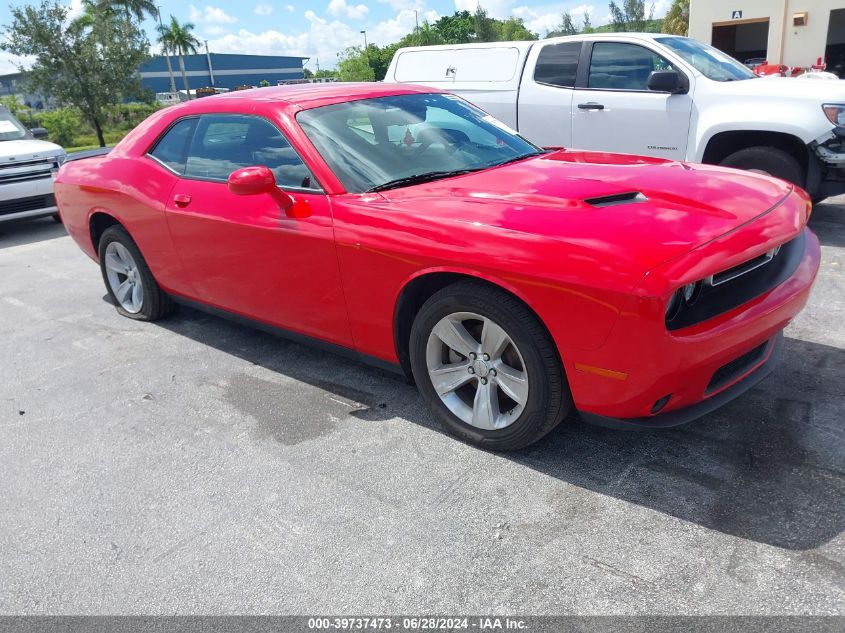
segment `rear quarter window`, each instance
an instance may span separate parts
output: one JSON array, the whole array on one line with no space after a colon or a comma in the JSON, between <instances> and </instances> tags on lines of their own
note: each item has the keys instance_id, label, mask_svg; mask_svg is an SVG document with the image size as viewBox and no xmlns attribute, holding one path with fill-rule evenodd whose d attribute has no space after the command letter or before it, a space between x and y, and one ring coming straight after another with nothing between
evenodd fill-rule
<instances>
[{"instance_id":1,"label":"rear quarter window","mask_svg":"<svg viewBox=\"0 0 845 633\"><path fill-rule=\"evenodd\" d=\"M570 88L575 85L577 70L582 46L582 42L565 42L556 44L550 44L543 47L538 56L535 68L534 78L535 82L554 86Z\"/></svg>"}]
</instances>

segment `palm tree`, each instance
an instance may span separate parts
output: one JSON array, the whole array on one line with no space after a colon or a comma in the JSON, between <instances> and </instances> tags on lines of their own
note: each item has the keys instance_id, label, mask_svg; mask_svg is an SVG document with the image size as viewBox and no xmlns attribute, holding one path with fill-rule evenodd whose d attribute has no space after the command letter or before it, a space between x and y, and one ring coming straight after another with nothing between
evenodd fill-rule
<instances>
[{"instance_id":1,"label":"palm tree","mask_svg":"<svg viewBox=\"0 0 845 633\"><path fill-rule=\"evenodd\" d=\"M171 63L170 56L172 51L170 46L169 29L163 26L160 15L158 15L158 20L159 24L156 28L158 35L157 40L161 46L162 53L166 61L170 83L170 91L175 94L177 92L173 70Z\"/></svg>"},{"instance_id":2,"label":"palm tree","mask_svg":"<svg viewBox=\"0 0 845 633\"><path fill-rule=\"evenodd\" d=\"M671 34L687 36L689 25L690 0L674 0L674 1L663 21L662 32Z\"/></svg>"},{"instance_id":3,"label":"palm tree","mask_svg":"<svg viewBox=\"0 0 845 633\"><path fill-rule=\"evenodd\" d=\"M167 66L171 92L175 93L176 89L175 80L171 63L169 52L162 39L164 29L162 25L160 12L156 3L152 0L95 0L97 7L104 10L119 11L123 11L128 21L132 15L140 22L147 16L157 19L158 23L156 29L159 34L158 42L162 45L162 51ZM93 0L83 0L90 3Z\"/></svg>"},{"instance_id":4,"label":"palm tree","mask_svg":"<svg viewBox=\"0 0 845 633\"><path fill-rule=\"evenodd\" d=\"M139 21L143 20L145 16L157 17L159 13L156 3L152 0L95 0L97 7L123 11L127 18L134 15Z\"/></svg>"},{"instance_id":5,"label":"palm tree","mask_svg":"<svg viewBox=\"0 0 845 633\"><path fill-rule=\"evenodd\" d=\"M162 27L159 40L169 50L178 54L179 58L179 66L188 99L191 99L184 61L184 55L196 53L200 43L198 39L193 35L194 24L188 22L180 24L176 18L171 15L171 23L166 27Z\"/></svg>"}]
</instances>

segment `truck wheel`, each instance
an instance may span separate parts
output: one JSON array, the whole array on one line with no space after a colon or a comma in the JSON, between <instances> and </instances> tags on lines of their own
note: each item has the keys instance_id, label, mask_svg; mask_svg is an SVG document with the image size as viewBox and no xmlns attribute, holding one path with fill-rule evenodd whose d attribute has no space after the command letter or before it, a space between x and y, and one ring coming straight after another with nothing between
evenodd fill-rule
<instances>
[{"instance_id":1,"label":"truck wheel","mask_svg":"<svg viewBox=\"0 0 845 633\"><path fill-rule=\"evenodd\" d=\"M757 146L740 150L728 156L721 161L720 165L770 175L790 182L800 187L804 187L804 173L799 163L795 158L783 151L776 148L765 146Z\"/></svg>"},{"instance_id":2,"label":"truck wheel","mask_svg":"<svg viewBox=\"0 0 845 633\"><path fill-rule=\"evenodd\" d=\"M414 377L424 399L445 428L465 441L491 450L517 450L539 440L559 424L572 406L572 400L554 343L536 316L514 297L493 287L473 282L459 282L440 290L427 300L414 320L410 337L410 359Z\"/></svg>"},{"instance_id":3,"label":"truck wheel","mask_svg":"<svg viewBox=\"0 0 845 633\"><path fill-rule=\"evenodd\" d=\"M155 280L135 242L124 228L115 224L105 230L100 240L98 249L101 271L108 294L120 314L131 319L146 321L153 321L173 313L174 305L170 297L162 291Z\"/></svg>"}]
</instances>

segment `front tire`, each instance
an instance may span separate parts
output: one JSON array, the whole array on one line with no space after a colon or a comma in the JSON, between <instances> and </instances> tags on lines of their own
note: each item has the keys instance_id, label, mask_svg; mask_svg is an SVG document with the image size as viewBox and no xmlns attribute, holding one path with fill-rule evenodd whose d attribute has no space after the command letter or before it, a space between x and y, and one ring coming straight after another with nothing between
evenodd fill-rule
<instances>
[{"instance_id":1,"label":"front tire","mask_svg":"<svg viewBox=\"0 0 845 633\"><path fill-rule=\"evenodd\" d=\"M155 280L135 242L123 227L114 225L108 228L102 234L98 248L101 271L108 294L119 313L128 318L145 321L152 321L165 317L173 312L174 304L168 295L162 291Z\"/></svg>"},{"instance_id":2,"label":"front tire","mask_svg":"<svg viewBox=\"0 0 845 633\"><path fill-rule=\"evenodd\" d=\"M414 378L423 397L442 424L452 433L467 442L493 450L514 450L526 447L544 437L562 421L572 406L572 400L554 343L537 316L510 294L482 283L468 281L450 285L431 296L421 308L413 323L410 339L410 359Z\"/></svg>"},{"instance_id":3,"label":"front tire","mask_svg":"<svg viewBox=\"0 0 845 633\"><path fill-rule=\"evenodd\" d=\"M730 155L721 161L720 165L745 170L761 173L782 179L801 187L805 187L805 177L800 164L793 156L777 148L765 146L757 146L740 150Z\"/></svg>"}]
</instances>

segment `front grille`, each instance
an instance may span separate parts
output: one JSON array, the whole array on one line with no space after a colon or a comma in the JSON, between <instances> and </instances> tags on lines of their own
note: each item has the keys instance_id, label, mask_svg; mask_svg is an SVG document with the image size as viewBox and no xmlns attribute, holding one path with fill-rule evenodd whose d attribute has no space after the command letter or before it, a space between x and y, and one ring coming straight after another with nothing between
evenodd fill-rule
<instances>
[{"instance_id":1,"label":"front grille","mask_svg":"<svg viewBox=\"0 0 845 633\"><path fill-rule=\"evenodd\" d=\"M0 216L5 215L9 215L22 212L52 207L56 206L55 198L53 194L45 195L0 202Z\"/></svg>"},{"instance_id":2,"label":"front grille","mask_svg":"<svg viewBox=\"0 0 845 633\"><path fill-rule=\"evenodd\" d=\"M46 179L52 177L53 168L57 166L55 159L40 159L34 160L6 163L0 163L0 185L4 184Z\"/></svg>"},{"instance_id":3,"label":"front grille","mask_svg":"<svg viewBox=\"0 0 845 633\"><path fill-rule=\"evenodd\" d=\"M713 375L705 393L710 393L717 390L731 382L753 367L762 360L766 352L769 343L768 341L737 358L719 368Z\"/></svg>"},{"instance_id":4,"label":"front grille","mask_svg":"<svg viewBox=\"0 0 845 633\"><path fill-rule=\"evenodd\" d=\"M51 167L54 159L33 159L33 160L14 162L0 163L0 174L4 170L33 166L42 167L44 166Z\"/></svg>"}]
</instances>

